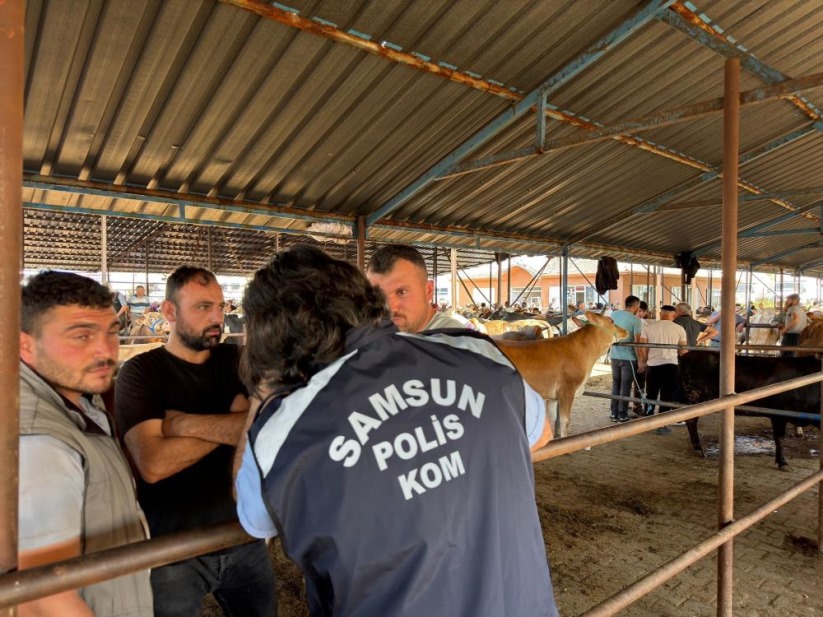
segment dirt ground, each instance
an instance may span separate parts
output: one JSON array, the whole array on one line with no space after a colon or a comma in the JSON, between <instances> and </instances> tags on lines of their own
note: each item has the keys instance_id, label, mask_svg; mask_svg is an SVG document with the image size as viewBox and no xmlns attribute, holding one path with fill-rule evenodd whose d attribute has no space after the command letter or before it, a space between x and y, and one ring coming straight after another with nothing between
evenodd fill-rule
<instances>
[{"instance_id":1,"label":"dirt ground","mask_svg":"<svg viewBox=\"0 0 823 617\"><path fill-rule=\"evenodd\" d=\"M718 461L711 453L720 431L717 415L701 419L700 433L710 458L698 458L691 449L685 427L674 427L671 434L644 433L629 439L541 462L536 465L536 494L559 611L565 617L580 615L711 534L716 529L717 511ZM735 543L734 598L735 616L823 616L823 559L816 557L817 490L805 493L738 537ZM735 515L742 516L818 469L818 430L806 428L804 437L787 439L787 456L792 466L791 472L781 472L774 466L769 423L763 419L737 417L736 431L741 451L735 461ZM716 614L716 563L714 554L692 566L619 614L638 617L707 616ZM281 553L278 541L272 543L271 555L278 579L279 617L306 617L300 574ZM572 434L608 425L608 400L585 396L576 400L572 416ZM610 387L609 374L591 377L587 389L606 392ZM210 599L204 606L203 617L218 617L222 612ZM764 445L771 451L751 453Z\"/></svg>"}]
</instances>

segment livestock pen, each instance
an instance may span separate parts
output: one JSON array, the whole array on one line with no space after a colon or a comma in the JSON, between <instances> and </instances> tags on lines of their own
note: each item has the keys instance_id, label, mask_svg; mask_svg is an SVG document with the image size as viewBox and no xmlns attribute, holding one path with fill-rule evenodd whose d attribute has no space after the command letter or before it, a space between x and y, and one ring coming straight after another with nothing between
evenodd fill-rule
<instances>
[{"instance_id":1,"label":"livestock pen","mask_svg":"<svg viewBox=\"0 0 823 617\"><path fill-rule=\"evenodd\" d=\"M733 311L737 263L822 272L818 204L819 185L821 114L812 100L823 82L819 12L813 3L775 3L732 0L698 3L664 0L588 4L564 0L545 2L300 3L297 9L258 0L55 2L11 0L0 4L0 240L0 330L10 343L0 356L0 464L7 473L0 491L0 614L10 615L21 601L244 542L246 536L233 524L163 538L22 572L17 571L17 339L24 211L100 217L104 238L108 219L145 222L114 256L141 261L161 228L185 222L204 228L260 233L259 260L279 248L278 234L311 235L316 224L336 225L324 237L357 241L357 260L364 266L366 240L482 250L491 253L563 254L563 306L568 290L568 257L640 256L660 265L679 257L723 264L723 312ZM720 400L557 441L536 454L536 462L652 430L665 423L722 410L719 531L594 608L588 614L613 614L702 556L718 550L717 613L733 614L733 539L778 505L820 482L822 469L735 521L733 500L734 406L767 394L822 381L821 373L744 394L733 394L733 348L723 346ZM70 234L37 247L38 266L72 263L83 244ZM696 209L718 206L722 180L722 238L717 234L719 212L694 215ZM741 93L738 73L742 65L753 88ZM721 153L717 115L725 109ZM725 61L725 88L715 78ZM741 114L747 128L740 143Z\"/></svg>"}]
</instances>

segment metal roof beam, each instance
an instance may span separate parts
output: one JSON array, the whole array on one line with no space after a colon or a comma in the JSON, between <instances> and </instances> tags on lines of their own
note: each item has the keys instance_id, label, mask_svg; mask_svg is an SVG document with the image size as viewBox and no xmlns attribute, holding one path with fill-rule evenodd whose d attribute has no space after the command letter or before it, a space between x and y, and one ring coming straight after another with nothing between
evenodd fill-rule
<instances>
[{"instance_id":1,"label":"metal roof beam","mask_svg":"<svg viewBox=\"0 0 823 617\"><path fill-rule=\"evenodd\" d=\"M113 199L127 199L151 203L159 203L178 206L182 208L189 206L226 212L318 222L333 222L351 226L353 217L328 213L322 215L314 214L308 210L280 205L263 205L253 202L240 201L197 195L182 194L166 191L129 186L121 186L97 182L81 181L68 178L56 178L24 173L23 187L26 188L105 197Z\"/></svg>"},{"instance_id":2,"label":"metal roof beam","mask_svg":"<svg viewBox=\"0 0 823 617\"><path fill-rule=\"evenodd\" d=\"M677 187L641 205L634 208L632 213L645 213L658 211L662 205L667 203L681 194L691 189L716 179L721 175L719 170L714 170L682 183ZM740 156L739 165L742 166L780 149L814 132L810 127L805 127L789 133L765 145L750 151Z\"/></svg>"},{"instance_id":3,"label":"metal roof beam","mask_svg":"<svg viewBox=\"0 0 823 617\"><path fill-rule=\"evenodd\" d=\"M377 221L389 214L440 176L450 171L452 167L458 163L536 105L541 96L548 97L652 20L671 5L675 0L650 0L645 6L611 32L589 47L574 60L527 95L513 107L505 111L468 139L392 198L367 217L367 225L371 226Z\"/></svg>"},{"instance_id":4,"label":"metal roof beam","mask_svg":"<svg viewBox=\"0 0 823 617\"><path fill-rule=\"evenodd\" d=\"M823 240L819 240L812 242L792 248L759 260L751 262L751 266L755 266L775 262L780 259L807 249L823 246Z\"/></svg>"},{"instance_id":5,"label":"metal roof beam","mask_svg":"<svg viewBox=\"0 0 823 617\"><path fill-rule=\"evenodd\" d=\"M806 269L813 268L823 265L823 259L816 259L816 260L802 264L798 268L801 272Z\"/></svg>"},{"instance_id":6,"label":"metal roof beam","mask_svg":"<svg viewBox=\"0 0 823 617\"><path fill-rule=\"evenodd\" d=\"M801 216L815 208L823 205L823 201L800 208L795 212L786 213L768 221L753 226L738 233L738 239L752 237L760 231L796 217ZM718 247L721 245L721 241L717 240L698 247L692 251L693 256L698 256Z\"/></svg>"},{"instance_id":7,"label":"metal roof beam","mask_svg":"<svg viewBox=\"0 0 823 617\"><path fill-rule=\"evenodd\" d=\"M24 209L58 212L66 212L76 214L90 214L98 216L104 216L138 219L182 224L178 217L139 213L125 212L78 207L60 206L43 203L24 201L23 205ZM187 224L207 226L214 226L237 229L305 235L310 232L304 229L282 228L238 223L205 221L187 221ZM311 231L312 235L335 237L351 238L347 236Z\"/></svg>"},{"instance_id":8,"label":"metal roof beam","mask_svg":"<svg viewBox=\"0 0 823 617\"><path fill-rule=\"evenodd\" d=\"M714 23L705 14L697 13L697 8L689 2L683 3L679 1L673 4L667 12L659 17L660 20L685 34L699 43L727 58L739 58L742 68L769 84L775 84L788 80L787 76L758 59L740 44L735 41L718 25ZM787 100L816 122L821 119L821 112L803 96L788 96ZM823 126L816 126L817 129L823 131Z\"/></svg>"},{"instance_id":9,"label":"metal roof beam","mask_svg":"<svg viewBox=\"0 0 823 617\"><path fill-rule=\"evenodd\" d=\"M722 112L725 100L721 97L670 110L664 111L629 120L607 127L598 128L594 125L586 125L579 127L586 131L548 142L538 141L542 146L511 151L497 154L478 160L455 166L453 170L439 179L450 178L503 165L533 158L562 149L596 143L621 136L689 121ZM823 72L792 80L788 80L772 86L750 90L740 94L740 105L744 106L773 100L790 93L794 93L823 85ZM811 126L816 130L823 130L823 121L818 121ZM538 111L538 124L541 117Z\"/></svg>"},{"instance_id":10,"label":"metal roof beam","mask_svg":"<svg viewBox=\"0 0 823 617\"><path fill-rule=\"evenodd\" d=\"M653 212L663 209L663 205L685 192L720 177L722 173L719 169L707 166L709 171L698 176L680 183L674 188L659 196L643 204L631 208L613 217L610 222L604 221L594 233L598 233L624 222L625 218L632 215ZM804 127L781 137L765 145L750 151L740 156L739 161L739 167L744 165L783 147L814 132L811 127ZM817 221L817 219L808 213L809 208L798 208L780 199L770 199L782 207L791 210L792 214L789 218L798 215ZM738 186L757 195L766 193L744 180L739 180ZM585 232L567 240L571 242L578 242L590 237L592 233Z\"/></svg>"},{"instance_id":11,"label":"metal roof beam","mask_svg":"<svg viewBox=\"0 0 823 617\"><path fill-rule=\"evenodd\" d=\"M517 102L522 99L522 94L514 89L502 85L456 69L444 62L434 62L422 54L404 52L399 46L386 41L374 42L369 35L352 30L344 31L327 21L299 16L297 9L291 11L260 0L219 0L223 3L248 11L266 19L358 49L365 52L414 69L448 79L455 82Z\"/></svg>"},{"instance_id":12,"label":"metal roof beam","mask_svg":"<svg viewBox=\"0 0 823 617\"><path fill-rule=\"evenodd\" d=\"M619 134L628 134L672 125L722 112L725 98L721 97L666 111L658 112L623 122L587 133L577 134L546 142L544 148L545 152L603 141ZM786 81L764 88L753 89L740 94L740 107L774 100L783 97L789 93L796 93L823 85L823 72L800 78ZM818 121L811 125L817 130L823 130L823 121Z\"/></svg>"},{"instance_id":13,"label":"metal roof beam","mask_svg":"<svg viewBox=\"0 0 823 617\"><path fill-rule=\"evenodd\" d=\"M811 188L755 194L744 194L738 195L738 202L750 202L775 199L781 199L802 196L823 194L823 187L813 187ZM655 208L655 211L665 211L690 209L722 205L721 200L719 199L702 200L687 202L673 202L660 205Z\"/></svg>"},{"instance_id":14,"label":"metal roof beam","mask_svg":"<svg viewBox=\"0 0 823 617\"><path fill-rule=\"evenodd\" d=\"M806 228L802 228L790 230L782 230L760 231L749 234L745 237L752 238L779 236L787 236L809 234L811 233L820 234L820 227L808 227Z\"/></svg>"}]
</instances>

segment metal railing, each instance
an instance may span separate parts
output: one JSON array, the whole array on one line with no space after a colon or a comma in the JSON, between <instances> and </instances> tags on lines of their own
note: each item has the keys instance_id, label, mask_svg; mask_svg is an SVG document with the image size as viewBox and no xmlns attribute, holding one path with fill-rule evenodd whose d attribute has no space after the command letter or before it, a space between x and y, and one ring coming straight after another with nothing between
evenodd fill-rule
<instances>
[{"instance_id":1,"label":"metal railing","mask_svg":"<svg viewBox=\"0 0 823 617\"><path fill-rule=\"evenodd\" d=\"M49 595L99 582L148 568L163 565L252 540L237 523L226 523L193 531L176 533L89 555L0 576L0 609ZM771 395L816 383L823 383L823 373L816 373L719 399L670 411L664 414L576 435L552 442L534 453L533 460L537 462L650 431L668 424L711 414L732 405L739 405ZM681 555L595 607L587 615L611 615L648 593L719 546L766 516L779 506L823 480L823 457L821 470L759 508L705 539ZM823 517L818 524L818 545L823 547Z\"/></svg>"}]
</instances>

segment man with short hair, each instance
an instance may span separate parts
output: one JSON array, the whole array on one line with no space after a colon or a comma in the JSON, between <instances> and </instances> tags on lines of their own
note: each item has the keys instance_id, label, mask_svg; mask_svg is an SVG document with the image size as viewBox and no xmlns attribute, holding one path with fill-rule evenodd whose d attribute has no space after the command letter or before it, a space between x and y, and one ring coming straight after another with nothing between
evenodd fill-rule
<instances>
[{"instance_id":1,"label":"man with short hair","mask_svg":"<svg viewBox=\"0 0 823 617\"><path fill-rule=\"evenodd\" d=\"M799 336L808 323L807 315L803 309L799 304L799 295L795 293L786 297L784 313L785 317L785 322L778 325L778 331L782 333L781 346L797 346L799 343ZM796 356L797 352L785 351L787 352L781 352L781 356L788 357L792 357Z\"/></svg>"},{"instance_id":2,"label":"man with short hair","mask_svg":"<svg viewBox=\"0 0 823 617\"><path fill-rule=\"evenodd\" d=\"M637 358L634 347L612 346L609 353L610 363L612 374L612 394L628 398L637 369ZM640 320L636 315L640 306L640 298L631 295L625 298L623 310L613 312L611 317L615 324L629 332L627 342L639 342L640 338L642 325ZM611 400L610 409L610 421L624 423L629 420L628 413L628 401Z\"/></svg>"},{"instance_id":3,"label":"man with short hair","mask_svg":"<svg viewBox=\"0 0 823 617\"><path fill-rule=\"evenodd\" d=\"M678 356L686 353L686 349L656 348L638 348L638 367L646 372L647 397L649 401L674 401L677 378ZM660 312L660 319L649 322L644 326L640 339L641 343L676 345L684 348L688 342L685 329L673 321L676 313L674 305L662 305ZM657 429L658 434L664 434L672 432L668 426ZM654 405L650 403L647 408L646 415L654 415ZM659 414L671 408L659 405Z\"/></svg>"},{"instance_id":4,"label":"man with short hair","mask_svg":"<svg viewBox=\"0 0 823 617\"><path fill-rule=\"evenodd\" d=\"M463 324L443 313L437 311L433 303L434 282L429 280L425 262L419 252L410 245L384 245L373 254L367 269L367 277L370 283L380 288L385 295L392 320L401 331L411 333L443 328L463 328Z\"/></svg>"},{"instance_id":5,"label":"man with short hair","mask_svg":"<svg viewBox=\"0 0 823 617\"><path fill-rule=\"evenodd\" d=\"M264 401L259 410L248 414L251 427L236 481L240 522L255 537L281 535L285 552L304 573L310 615L393 616L492 616L555 617L557 613L535 500L530 446L536 449L552 437L543 400L529 387L510 362L489 339L464 328L408 335L391 323L383 295L351 264L331 258L315 247L300 245L278 255L249 282L244 300L248 326L243 378L255 399Z\"/></svg>"},{"instance_id":6,"label":"man with short hair","mask_svg":"<svg viewBox=\"0 0 823 617\"><path fill-rule=\"evenodd\" d=\"M20 339L19 561L21 570L121 546L146 539L129 466L114 437L114 429L99 396L111 387L119 350L118 325L111 292L93 280L72 273L49 271L34 276L22 290L22 315ZM148 570L139 572L21 604L19 615L123 617L152 617L153 607Z\"/></svg>"},{"instance_id":7,"label":"man with short hair","mask_svg":"<svg viewBox=\"0 0 823 617\"><path fill-rule=\"evenodd\" d=\"M136 356L124 364L117 380L116 411L126 445L138 471L138 492L153 537L237 519L232 492L231 468L235 447L241 435L249 400L238 374L239 347L221 343L225 304L222 290L213 273L202 268L182 265L168 278L162 310L171 327L169 339L164 346ZM197 617L204 597L211 592L227 615L271 617L276 614L275 580L264 542L257 542L226 549L151 570L157 617Z\"/></svg>"},{"instance_id":8,"label":"man with short hair","mask_svg":"<svg viewBox=\"0 0 823 617\"><path fill-rule=\"evenodd\" d=\"M135 289L135 294L129 297L128 301L129 313L132 322L137 318L142 317L149 309L152 303L146 294L145 289L142 285L138 285Z\"/></svg>"},{"instance_id":9,"label":"man with short hair","mask_svg":"<svg viewBox=\"0 0 823 617\"><path fill-rule=\"evenodd\" d=\"M676 316L673 322L684 328L687 336L688 346L692 347L700 345L704 341L712 338L717 334L717 330L713 327L705 323L700 322L693 318L691 306L685 302L680 302L675 307Z\"/></svg>"}]
</instances>

